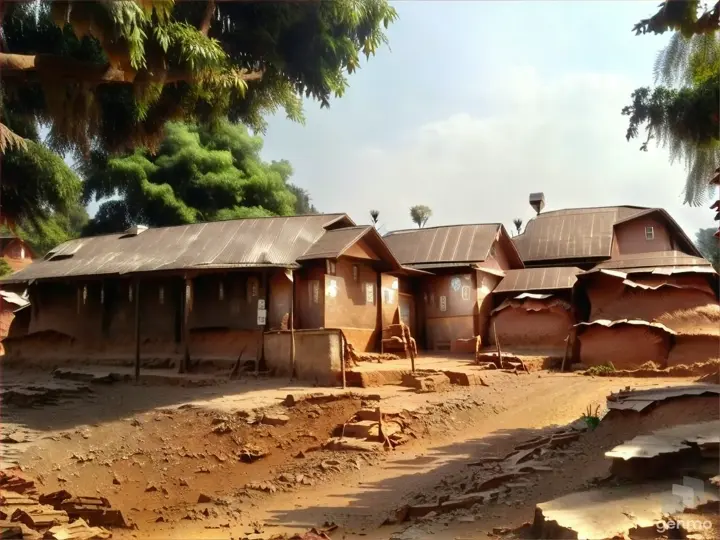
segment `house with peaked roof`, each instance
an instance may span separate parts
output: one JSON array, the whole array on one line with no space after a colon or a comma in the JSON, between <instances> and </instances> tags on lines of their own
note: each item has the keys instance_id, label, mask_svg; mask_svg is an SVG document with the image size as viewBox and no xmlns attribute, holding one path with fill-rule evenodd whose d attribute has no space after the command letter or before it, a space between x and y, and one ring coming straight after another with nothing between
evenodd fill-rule
<instances>
[{"instance_id":1,"label":"house with peaked roof","mask_svg":"<svg viewBox=\"0 0 720 540\"><path fill-rule=\"evenodd\" d=\"M17 271L31 264L35 257L34 252L30 246L23 240L13 233L0 233L0 255L9 265L13 271Z\"/></svg>"},{"instance_id":2,"label":"house with peaked roof","mask_svg":"<svg viewBox=\"0 0 720 540\"><path fill-rule=\"evenodd\" d=\"M627 206L567 209L543 212L544 198L543 194L532 194L530 202L539 214L529 221L524 232L513 239L527 268L505 278L494 293L507 302L506 292L519 293L510 303L512 307L529 306L522 325L518 317L516 327L532 328L533 335L517 340L526 344L540 340L543 329L548 326L548 313L562 303L571 317L555 327L555 341L558 346L562 326L573 320L580 343L571 344L581 360L591 363L612 357L616 367L636 367L648 360L664 366L720 356L720 311L717 274L677 223L664 209ZM542 277L532 276L532 272L542 272ZM528 294L542 297L528 298Z\"/></svg>"},{"instance_id":3,"label":"house with peaked roof","mask_svg":"<svg viewBox=\"0 0 720 540\"><path fill-rule=\"evenodd\" d=\"M426 275L403 278L401 290L406 288L408 292L401 296L401 320L409 325L420 346L428 350L460 352L474 350L474 336L480 336L486 339L492 302L490 294L508 270L522 268L523 263L508 233L501 224L472 224L434 227L393 231L384 236L385 241L401 264L409 268L424 271Z\"/></svg>"},{"instance_id":4,"label":"house with peaked roof","mask_svg":"<svg viewBox=\"0 0 720 540\"><path fill-rule=\"evenodd\" d=\"M220 366L248 360L263 360L271 371L326 383L340 372L341 345L346 340L358 351L374 350L379 339L382 301L379 291L381 279L415 272L402 266L372 226L357 226L346 214L320 214L304 216L256 218L157 228L134 227L123 233L76 239L57 246L42 259L10 277L4 283L27 286L32 306L27 329L6 341L8 359L60 362L76 360L175 365L186 370L199 361Z\"/></svg>"}]
</instances>

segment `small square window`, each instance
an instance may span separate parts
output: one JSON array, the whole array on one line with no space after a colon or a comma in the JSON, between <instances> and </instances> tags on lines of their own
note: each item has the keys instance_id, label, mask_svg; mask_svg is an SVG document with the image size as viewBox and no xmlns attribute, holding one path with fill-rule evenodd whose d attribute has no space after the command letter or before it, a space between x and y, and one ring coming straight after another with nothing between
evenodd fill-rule
<instances>
[{"instance_id":1,"label":"small square window","mask_svg":"<svg viewBox=\"0 0 720 540\"><path fill-rule=\"evenodd\" d=\"M651 226L647 227L645 227L645 236L646 240L653 240L654 238L654 228Z\"/></svg>"}]
</instances>

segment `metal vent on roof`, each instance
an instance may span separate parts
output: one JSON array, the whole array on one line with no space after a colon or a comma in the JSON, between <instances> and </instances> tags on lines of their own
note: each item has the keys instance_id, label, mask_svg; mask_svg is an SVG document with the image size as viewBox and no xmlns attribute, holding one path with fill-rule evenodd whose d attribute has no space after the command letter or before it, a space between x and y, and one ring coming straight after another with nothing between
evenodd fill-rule
<instances>
[{"instance_id":1,"label":"metal vent on roof","mask_svg":"<svg viewBox=\"0 0 720 540\"><path fill-rule=\"evenodd\" d=\"M126 230L124 233L123 237L132 236L137 236L148 229L148 227L143 225L134 225Z\"/></svg>"}]
</instances>

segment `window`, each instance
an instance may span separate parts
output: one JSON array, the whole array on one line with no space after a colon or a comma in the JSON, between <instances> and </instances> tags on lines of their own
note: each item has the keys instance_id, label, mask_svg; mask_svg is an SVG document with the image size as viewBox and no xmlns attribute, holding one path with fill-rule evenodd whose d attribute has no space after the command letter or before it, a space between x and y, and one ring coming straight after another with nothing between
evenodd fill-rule
<instances>
[{"instance_id":1,"label":"window","mask_svg":"<svg viewBox=\"0 0 720 540\"><path fill-rule=\"evenodd\" d=\"M354 282L358 282L359 278L359 266L356 264L355 263L352 267L352 271L353 277Z\"/></svg>"},{"instance_id":2,"label":"window","mask_svg":"<svg viewBox=\"0 0 720 540\"><path fill-rule=\"evenodd\" d=\"M315 304L319 303L319 282L318 280L314 280L310 282L310 294L312 303L316 303Z\"/></svg>"},{"instance_id":3,"label":"window","mask_svg":"<svg viewBox=\"0 0 720 540\"><path fill-rule=\"evenodd\" d=\"M651 226L647 226L649 227L645 227L645 236L646 240L653 240L654 238L654 228Z\"/></svg>"},{"instance_id":4,"label":"window","mask_svg":"<svg viewBox=\"0 0 720 540\"><path fill-rule=\"evenodd\" d=\"M24 259L25 257L25 249L22 245L20 248L20 259Z\"/></svg>"},{"instance_id":5,"label":"window","mask_svg":"<svg viewBox=\"0 0 720 540\"><path fill-rule=\"evenodd\" d=\"M446 296L440 296L440 311L443 312L447 311L447 301Z\"/></svg>"},{"instance_id":6,"label":"window","mask_svg":"<svg viewBox=\"0 0 720 540\"><path fill-rule=\"evenodd\" d=\"M335 262L328 259L326 261L326 274L331 275L335 275L336 273L336 266Z\"/></svg>"},{"instance_id":7,"label":"window","mask_svg":"<svg viewBox=\"0 0 720 540\"><path fill-rule=\"evenodd\" d=\"M218 295L220 301L223 301L225 296L224 293L224 286L223 282L220 282L219 285Z\"/></svg>"},{"instance_id":8,"label":"window","mask_svg":"<svg viewBox=\"0 0 720 540\"><path fill-rule=\"evenodd\" d=\"M373 304L375 303L374 296L375 298L374 289L374 284L370 282L366 282L365 285L366 300L366 304Z\"/></svg>"},{"instance_id":9,"label":"window","mask_svg":"<svg viewBox=\"0 0 720 540\"><path fill-rule=\"evenodd\" d=\"M165 298L164 293L164 289L161 285L161 287L159 287L159 302L161 305L164 304L164 300Z\"/></svg>"}]
</instances>

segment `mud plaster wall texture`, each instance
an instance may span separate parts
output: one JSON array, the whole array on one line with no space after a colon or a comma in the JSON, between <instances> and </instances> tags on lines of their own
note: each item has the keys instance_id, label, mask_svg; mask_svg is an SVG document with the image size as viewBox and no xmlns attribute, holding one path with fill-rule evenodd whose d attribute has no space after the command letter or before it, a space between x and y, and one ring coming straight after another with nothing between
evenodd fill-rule
<instances>
[{"instance_id":1,"label":"mud plaster wall texture","mask_svg":"<svg viewBox=\"0 0 720 540\"><path fill-rule=\"evenodd\" d=\"M325 386L333 386L337 384L339 374L341 370L341 349L339 335L335 332L318 330L320 331L301 331L295 332L295 371L298 379ZM279 332L264 334L265 361L268 369L276 376L291 376L290 344L291 336L289 332Z\"/></svg>"},{"instance_id":2,"label":"mud plaster wall texture","mask_svg":"<svg viewBox=\"0 0 720 540\"><path fill-rule=\"evenodd\" d=\"M612 256L625 255L639 253L670 251L674 249L673 242L665 224L658 220L653 218L640 218L617 226L614 230L614 238L612 252ZM653 227L653 232L654 236L652 240L646 239L645 231L646 227Z\"/></svg>"},{"instance_id":3,"label":"mud plaster wall texture","mask_svg":"<svg viewBox=\"0 0 720 540\"><path fill-rule=\"evenodd\" d=\"M259 301L265 299L266 295L262 283L262 273L251 273L237 272L226 274L200 276L194 279L192 285L192 302L188 328L194 329L224 328L240 330L258 330L257 318L258 306Z\"/></svg>"},{"instance_id":4,"label":"mud plaster wall texture","mask_svg":"<svg viewBox=\"0 0 720 540\"><path fill-rule=\"evenodd\" d=\"M673 330L683 333L718 333L720 329L720 305L705 276L662 276L665 281L685 287L681 288L664 286L654 290L650 289L635 288L623 285L622 280L606 276L596 276L587 284L587 294L591 304L590 321L601 319L640 319L650 322L654 321L661 322Z\"/></svg>"},{"instance_id":5,"label":"mud plaster wall texture","mask_svg":"<svg viewBox=\"0 0 720 540\"><path fill-rule=\"evenodd\" d=\"M422 300L424 305L426 336L426 346L432 350L447 350L454 351L465 346L455 340L472 338L475 334L475 319L477 300L477 294L474 274L461 274L433 276L424 279Z\"/></svg>"},{"instance_id":6,"label":"mud plaster wall texture","mask_svg":"<svg viewBox=\"0 0 720 540\"><path fill-rule=\"evenodd\" d=\"M336 261L334 275L325 275L325 328L342 328L347 339L357 351L370 351L376 349L378 314L378 292L377 288L378 274L368 262L342 257Z\"/></svg>"},{"instance_id":7,"label":"mud plaster wall texture","mask_svg":"<svg viewBox=\"0 0 720 540\"><path fill-rule=\"evenodd\" d=\"M566 345L565 341L574 323L572 315L568 309L556 304L539 310L530 310L521 305L507 307L494 314L492 320L495 325L497 336L502 348L521 349L551 349L562 351ZM496 344L491 331L490 344Z\"/></svg>"},{"instance_id":8,"label":"mud plaster wall texture","mask_svg":"<svg viewBox=\"0 0 720 540\"><path fill-rule=\"evenodd\" d=\"M320 263L312 263L296 273L296 279L295 290L296 298L295 302L296 314L296 328L301 329L307 329L320 328L325 326L325 316L324 312L325 300L325 262Z\"/></svg>"},{"instance_id":9,"label":"mud plaster wall texture","mask_svg":"<svg viewBox=\"0 0 720 540\"><path fill-rule=\"evenodd\" d=\"M503 278L479 271L476 272L477 294L477 300L478 304L476 329L479 335L481 335L483 344L487 344L492 340L491 321L491 312L494 307L494 300L491 293Z\"/></svg>"},{"instance_id":10,"label":"mud plaster wall texture","mask_svg":"<svg viewBox=\"0 0 720 540\"><path fill-rule=\"evenodd\" d=\"M668 367L682 364L687 365L716 359L720 359L720 336L714 335L679 335L674 337L674 344L670 350L668 361Z\"/></svg>"},{"instance_id":11,"label":"mud plaster wall texture","mask_svg":"<svg viewBox=\"0 0 720 540\"><path fill-rule=\"evenodd\" d=\"M661 330L649 327L624 325L610 328L597 325L587 327L579 334L580 348L580 362L588 366L605 365L609 362L617 369L636 369L646 362L651 361L663 368L667 366L667 361L671 340L670 336Z\"/></svg>"}]
</instances>

